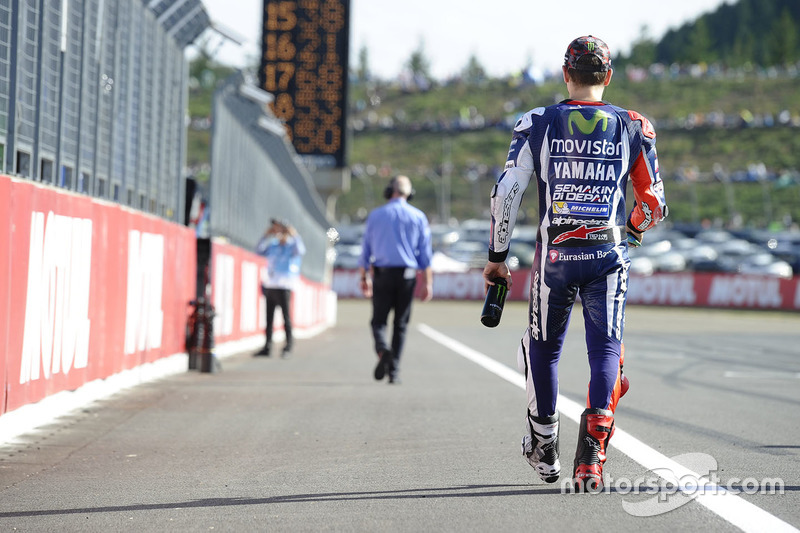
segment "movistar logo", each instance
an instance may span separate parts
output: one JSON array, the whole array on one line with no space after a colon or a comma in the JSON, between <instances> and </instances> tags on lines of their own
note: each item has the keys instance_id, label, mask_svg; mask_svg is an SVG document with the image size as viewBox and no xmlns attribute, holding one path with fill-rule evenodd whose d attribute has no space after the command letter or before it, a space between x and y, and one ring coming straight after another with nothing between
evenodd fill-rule
<instances>
[{"instance_id":1,"label":"movistar logo","mask_svg":"<svg viewBox=\"0 0 800 533\"><path fill-rule=\"evenodd\" d=\"M608 116L604 111L596 110L590 119L586 119L580 111L574 110L569 114L568 121L569 134L574 134L573 125L577 126L578 130L585 135L590 135L596 128L598 123L602 122L602 131L605 132L608 126Z\"/></svg>"}]
</instances>

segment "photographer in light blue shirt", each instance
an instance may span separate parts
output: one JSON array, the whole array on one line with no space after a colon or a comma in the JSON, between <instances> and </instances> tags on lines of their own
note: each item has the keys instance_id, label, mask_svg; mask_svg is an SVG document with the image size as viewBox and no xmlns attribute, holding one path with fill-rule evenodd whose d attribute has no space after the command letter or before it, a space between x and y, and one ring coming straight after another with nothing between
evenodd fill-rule
<instances>
[{"instance_id":1,"label":"photographer in light blue shirt","mask_svg":"<svg viewBox=\"0 0 800 533\"><path fill-rule=\"evenodd\" d=\"M256 252L267 259L266 275L262 280L262 291L266 298L266 344L256 355L270 356L271 352L274 320L275 307L280 307L283 314L286 343L282 353L282 357L288 357L292 351L293 343L291 312L291 301L292 291L299 277L301 262L306 250L302 240L297 232L285 219L272 219L270 226L257 245Z\"/></svg>"}]
</instances>

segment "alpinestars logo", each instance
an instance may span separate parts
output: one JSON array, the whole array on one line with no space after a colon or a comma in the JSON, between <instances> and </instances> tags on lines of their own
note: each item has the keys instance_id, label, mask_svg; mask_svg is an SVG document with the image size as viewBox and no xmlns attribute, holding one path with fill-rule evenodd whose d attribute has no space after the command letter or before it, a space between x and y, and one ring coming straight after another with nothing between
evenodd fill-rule
<instances>
[{"instance_id":1,"label":"alpinestars logo","mask_svg":"<svg viewBox=\"0 0 800 533\"><path fill-rule=\"evenodd\" d=\"M584 441L587 446L588 447L594 451L600 451L601 449L599 441L588 435L584 436Z\"/></svg>"},{"instance_id":2,"label":"alpinestars logo","mask_svg":"<svg viewBox=\"0 0 800 533\"><path fill-rule=\"evenodd\" d=\"M572 238L583 239L587 239L588 236L593 233L608 229L608 227L603 226L590 228L584 225L574 230L567 231L557 236L552 242L552 244L558 244Z\"/></svg>"},{"instance_id":3,"label":"alpinestars logo","mask_svg":"<svg viewBox=\"0 0 800 533\"><path fill-rule=\"evenodd\" d=\"M594 132L598 123L602 123L602 130L603 132L607 131L609 115L600 110L595 110L590 119L585 118L579 110L573 110L568 117L568 129L570 134L574 136L574 130L573 126L576 126L579 131L585 135L588 135Z\"/></svg>"},{"instance_id":4,"label":"alpinestars logo","mask_svg":"<svg viewBox=\"0 0 800 533\"><path fill-rule=\"evenodd\" d=\"M643 202L641 205L641 208L644 215L644 219L637 227L637 229L642 230L646 230L650 225L652 221L652 211L647 203Z\"/></svg>"},{"instance_id":5,"label":"alpinestars logo","mask_svg":"<svg viewBox=\"0 0 800 533\"><path fill-rule=\"evenodd\" d=\"M504 244L507 242L509 235L509 227L511 215L513 209L514 201L520 189L519 183L515 182L511 190L503 201L502 212L502 216L499 222L497 232L497 240L500 244Z\"/></svg>"},{"instance_id":6,"label":"alpinestars logo","mask_svg":"<svg viewBox=\"0 0 800 533\"><path fill-rule=\"evenodd\" d=\"M532 336L537 342L540 338L539 319L539 288L540 277L538 269L534 275L531 285L530 304L530 328Z\"/></svg>"}]
</instances>

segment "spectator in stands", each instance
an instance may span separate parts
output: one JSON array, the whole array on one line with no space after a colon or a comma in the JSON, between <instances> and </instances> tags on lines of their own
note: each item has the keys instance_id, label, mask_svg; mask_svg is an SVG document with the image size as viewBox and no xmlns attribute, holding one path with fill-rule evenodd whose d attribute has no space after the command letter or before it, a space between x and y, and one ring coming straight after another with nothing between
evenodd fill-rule
<instances>
[{"instance_id":1,"label":"spectator in stands","mask_svg":"<svg viewBox=\"0 0 800 533\"><path fill-rule=\"evenodd\" d=\"M359 267L361 279L361 289L365 297L372 298L373 312L371 322L375 350L379 358L374 374L375 380L381 380L388 374L389 383L399 384L399 365L416 285L417 271L424 271L425 281L421 296L423 302L432 298L431 233L425 213L407 203L413 194L410 178L403 176L397 176L391 180L384 192L387 203L371 212L367 218ZM388 316L394 310L391 345L387 342L386 331Z\"/></svg>"},{"instance_id":2,"label":"spectator in stands","mask_svg":"<svg viewBox=\"0 0 800 533\"><path fill-rule=\"evenodd\" d=\"M266 276L262 278L262 291L266 298L266 344L256 355L271 356L275 309L278 305L282 311L286 341L282 354L284 358L290 356L293 346L291 311L291 303L292 291L299 275L302 257L305 253L305 246L299 234L285 219L272 219L269 227L258 244L256 251L267 259Z\"/></svg>"}]
</instances>

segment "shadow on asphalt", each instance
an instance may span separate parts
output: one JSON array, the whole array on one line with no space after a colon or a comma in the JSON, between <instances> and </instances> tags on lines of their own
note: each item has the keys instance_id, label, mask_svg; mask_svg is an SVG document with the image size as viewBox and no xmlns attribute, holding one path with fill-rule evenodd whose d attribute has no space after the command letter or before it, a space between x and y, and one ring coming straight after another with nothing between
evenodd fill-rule
<instances>
[{"instance_id":1,"label":"shadow on asphalt","mask_svg":"<svg viewBox=\"0 0 800 533\"><path fill-rule=\"evenodd\" d=\"M560 485L529 485L470 485L453 487L381 491L348 492L288 495L259 498L213 498L181 502L126 505L61 509L2 512L0 518L47 516L92 513L102 513L172 509L206 508L236 506L311 502L385 500L402 499L469 498L533 495L573 495L562 490ZM614 487L603 488L602 494L615 494L619 492ZM800 492L800 486L784 486L783 491ZM671 495L675 492L667 489L662 491L667 495ZM622 490L621 494L626 495L627 491ZM650 496L657 494L651 491Z\"/></svg>"},{"instance_id":2,"label":"shadow on asphalt","mask_svg":"<svg viewBox=\"0 0 800 533\"><path fill-rule=\"evenodd\" d=\"M344 492L288 495L259 498L211 498L184 502L141 504L63 509L0 512L0 518L42 516L151 510L166 509L177 509L289 503L339 501L410 499L513 496L539 494L561 494L560 487L527 485L468 485L453 487L384 491Z\"/></svg>"}]
</instances>

